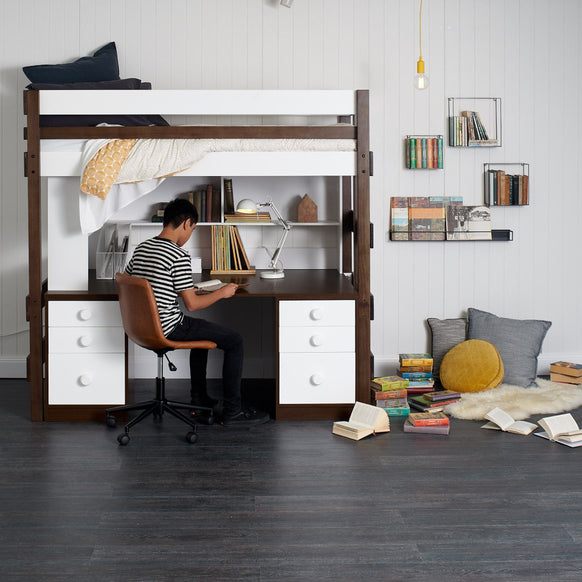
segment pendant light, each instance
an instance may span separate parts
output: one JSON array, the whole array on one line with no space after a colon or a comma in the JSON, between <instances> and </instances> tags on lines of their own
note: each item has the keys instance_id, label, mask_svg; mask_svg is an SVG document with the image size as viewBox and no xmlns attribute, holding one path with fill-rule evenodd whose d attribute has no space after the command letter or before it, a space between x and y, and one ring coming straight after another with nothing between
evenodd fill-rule
<instances>
[{"instance_id":1,"label":"pendant light","mask_svg":"<svg viewBox=\"0 0 582 582\"><path fill-rule=\"evenodd\" d=\"M429 84L429 80L427 75L425 73L425 64L422 58L422 12L423 0L420 0L419 19L419 58L417 62L417 73L414 78L414 87L418 90L423 90L427 88Z\"/></svg>"}]
</instances>

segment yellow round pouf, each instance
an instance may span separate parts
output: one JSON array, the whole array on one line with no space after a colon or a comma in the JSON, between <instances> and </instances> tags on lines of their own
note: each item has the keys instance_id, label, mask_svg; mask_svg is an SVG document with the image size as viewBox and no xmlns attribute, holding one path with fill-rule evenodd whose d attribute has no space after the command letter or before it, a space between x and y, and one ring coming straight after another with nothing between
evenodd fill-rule
<instances>
[{"instance_id":1,"label":"yellow round pouf","mask_svg":"<svg viewBox=\"0 0 582 582\"><path fill-rule=\"evenodd\" d=\"M502 381L504 374L503 362L497 349L489 342L477 339L471 339L460 343L447 352L443 358L440 369L440 379L444 388L462 393L483 391L498 386Z\"/></svg>"}]
</instances>

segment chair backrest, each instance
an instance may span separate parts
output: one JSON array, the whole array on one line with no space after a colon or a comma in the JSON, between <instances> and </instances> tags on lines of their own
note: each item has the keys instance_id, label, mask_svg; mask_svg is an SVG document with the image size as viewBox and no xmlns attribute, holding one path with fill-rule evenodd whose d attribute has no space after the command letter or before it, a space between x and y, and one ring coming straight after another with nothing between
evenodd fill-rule
<instances>
[{"instance_id":1,"label":"chair backrest","mask_svg":"<svg viewBox=\"0 0 582 582\"><path fill-rule=\"evenodd\" d=\"M163 333L154 293L150 284L146 279L136 277L123 273L117 273L115 276L123 325L125 332L130 339L142 347L152 350L168 347L166 338Z\"/></svg>"},{"instance_id":2,"label":"chair backrest","mask_svg":"<svg viewBox=\"0 0 582 582\"><path fill-rule=\"evenodd\" d=\"M123 273L117 273L115 276L123 325L126 334L134 342L142 347L155 351L172 349L213 349L217 347L216 343L208 340L176 341L168 340L163 333L154 293L150 283L146 279L133 276Z\"/></svg>"}]
</instances>

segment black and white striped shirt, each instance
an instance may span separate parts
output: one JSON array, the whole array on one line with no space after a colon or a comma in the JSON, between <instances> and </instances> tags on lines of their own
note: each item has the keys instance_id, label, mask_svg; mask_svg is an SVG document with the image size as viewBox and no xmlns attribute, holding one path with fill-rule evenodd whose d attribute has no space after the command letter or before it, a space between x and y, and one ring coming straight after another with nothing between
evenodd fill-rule
<instances>
[{"instance_id":1,"label":"black and white striped shirt","mask_svg":"<svg viewBox=\"0 0 582 582\"><path fill-rule=\"evenodd\" d=\"M177 301L179 292L193 287L191 260L190 255L174 242L166 239L156 237L138 244L125 270L127 274L147 279L151 284L156 300L163 332L167 337L182 321L184 316Z\"/></svg>"}]
</instances>

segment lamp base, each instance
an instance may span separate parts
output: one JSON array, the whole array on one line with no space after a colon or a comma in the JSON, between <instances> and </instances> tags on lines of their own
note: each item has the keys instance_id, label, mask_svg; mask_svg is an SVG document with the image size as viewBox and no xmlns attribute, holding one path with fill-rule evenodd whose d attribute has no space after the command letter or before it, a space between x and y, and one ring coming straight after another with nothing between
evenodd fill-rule
<instances>
[{"instance_id":1,"label":"lamp base","mask_svg":"<svg viewBox=\"0 0 582 582\"><path fill-rule=\"evenodd\" d=\"M285 274L283 270L273 270L271 271L264 271L260 273L260 278L271 279L277 279L284 278Z\"/></svg>"}]
</instances>

